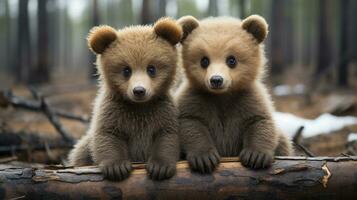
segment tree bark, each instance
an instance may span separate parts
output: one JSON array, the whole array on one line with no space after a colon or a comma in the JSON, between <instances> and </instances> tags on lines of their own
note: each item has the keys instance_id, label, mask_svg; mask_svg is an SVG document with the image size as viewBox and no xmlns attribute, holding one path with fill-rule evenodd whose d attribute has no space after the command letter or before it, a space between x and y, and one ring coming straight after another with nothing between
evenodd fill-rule
<instances>
[{"instance_id":1,"label":"tree bark","mask_svg":"<svg viewBox=\"0 0 357 200\"><path fill-rule=\"evenodd\" d=\"M251 170L244 167L238 162L238 158L223 158L219 168L211 175L204 175L190 172L186 161L182 161L177 164L177 174L170 179L163 181L153 181L147 178L144 164L134 164L134 170L128 180L120 182L111 182L103 179L98 167L66 168L50 168L46 169L24 168L8 165L0 165L0 198L10 199L22 197L28 199L85 199L94 198L107 199L111 198L116 199L285 199L354 199L357 195L357 157L316 157L312 158L300 157L276 157L276 161L271 168L264 170Z\"/></svg>"}]
</instances>

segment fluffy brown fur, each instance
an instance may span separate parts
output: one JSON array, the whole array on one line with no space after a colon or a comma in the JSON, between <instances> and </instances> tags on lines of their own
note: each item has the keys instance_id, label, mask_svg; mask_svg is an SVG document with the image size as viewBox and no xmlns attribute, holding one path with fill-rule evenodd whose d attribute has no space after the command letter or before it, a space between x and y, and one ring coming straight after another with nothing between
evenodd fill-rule
<instances>
[{"instance_id":1,"label":"fluffy brown fur","mask_svg":"<svg viewBox=\"0 0 357 200\"><path fill-rule=\"evenodd\" d=\"M131 165L132 161L148 162L147 167L148 175L154 179L161 179L168 178L174 175L179 154L177 111L168 92L175 75L178 53L173 41L179 41L178 36L182 34L181 28L173 20L166 18L153 26L133 26L117 31L106 26L101 26L93 29L90 34L88 40L90 48L97 54L97 65L100 76L100 88L94 104L93 114L89 130L81 139L69 155L70 164L77 166L98 164L106 177L110 179L121 180L129 176L132 169ZM145 94L138 97L134 91L139 87L146 89ZM149 74L149 66L156 68L156 74ZM128 69L132 69L129 77L127 75ZM112 35L116 36L113 41ZM110 44L106 43L111 40Z\"/></svg>"},{"instance_id":2,"label":"fluffy brown fur","mask_svg":"<svg viewBox=\"0 0 357 200\"><path fill-rule=\"evenodd\" d=\"M192 169L201 172L211 172L219 163L220 156L239 156L243 165L253 168L263 168L268 166L272 163L274 155L291 155L291 144L287 139L276 127L272 118L273 106L269 95L261 80L264 71L265 59L263 47L260 43L267 35L267 24L263 18L256 16L252 16L242 21L232 18L209 18L199 22L192 17L184 17L178 21L183 28L184 33L188 33L187 37L182 42L182 52L183 66L187 79L178 90L175 98L179 109L180 137L181 146ZM212 76L220 76L222 81L220 87L213 87ZM202 58L206 56L209 60L209 66L202 67ZM235 57L236 65L228 65L228 57ZM197 24L196 28L189 30L185 30L185 26L190 28L192 24Z\"/></svg>"}]
</instances>

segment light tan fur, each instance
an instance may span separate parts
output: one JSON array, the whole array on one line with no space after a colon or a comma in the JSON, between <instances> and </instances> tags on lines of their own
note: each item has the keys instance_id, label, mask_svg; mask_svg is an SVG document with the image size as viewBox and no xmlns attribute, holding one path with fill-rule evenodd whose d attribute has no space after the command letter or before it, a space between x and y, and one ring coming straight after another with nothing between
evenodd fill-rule
<instances>
[{"instance_id":1,"label":"light tan fur","mask_svg":"<svg viewBox=\"0 0 357 200\"><path fill-rule=\"evenodd\" d=\"M186 16L178 20L187 36L182 41L182 52L183 66L187 80L178 90L175 96L179 112L180 131L179 135L181 146L192 169L202 172L210 172L218 165L220 156L239 156L243 164L252 168L261 168L269 166L273 160L273 155L291 155L291 144L286 138L276 127L271 115L274 110L270 96L261 80L263 76L265 63L264 47L261 43L266 37L268 26L262 17L254 15L242 21L238 19L225 17L209 18L198 22L195 18ZM217 88L212 87L211 80L213 76L222 77L223 81L221 87ZM230 56L234 56L238 63L233 67L229 67L226 61ZM209 65L205 68L200 65L203 57L209 58ZM197 24L196 28L192 29L192 24ZM190 27L189 31L184 29Z\"/></svg>"},{"instance_id":2,"label":"light tan fur","mask_svg":"<svg viewBox=\"0 0 357 200\"><path fill-rule=\"evenodd\" d=\"M98 164L106 177L110 179L122 180L128 177L132 169L131 162L148 162L147 167L148 175L154 179L162 179L174 176L179 153L177 110L173 104L169 91L175 75L178 53L174 43L179 41L182 31L175 21L168 18L160 19L154 26L132 26L117 31L107 26L96 27L91 32L88 39L90 49L97 54L97 66L100 76L100 87L95 101L91 123L88 132L81 139L69 155L69 163L75 166ZM135 87L141 87L146 89L145 95L137 97L134 92ZM148 70L149 66L155 66L156 72L155 76L150 76ZM124 71L130 67L131 75L126 77ZM107 44L108 40L112 42Z\"/></svg>"}]
</instances>

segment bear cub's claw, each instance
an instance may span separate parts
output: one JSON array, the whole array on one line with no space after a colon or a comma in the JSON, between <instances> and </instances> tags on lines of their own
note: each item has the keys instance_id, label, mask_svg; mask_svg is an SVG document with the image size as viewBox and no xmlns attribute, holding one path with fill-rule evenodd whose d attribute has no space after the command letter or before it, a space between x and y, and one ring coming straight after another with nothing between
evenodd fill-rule
<instances>
[{"instance_id":1,"label":"bear cub's claw","mask_svg":"<svg viewBox=\"0 0 357 200\"><path fill-rule=\"evenodd\" d=\"M122 161L106 161L102 162L99 166L105 178L109 179L110 180L116 180L118 181L126 179L128 176L129 178L130 173L132 170L132 165L130 161L128 160L124 160Z\"/></svg>"},{"instance_id":2,"label":"bear cub's claw","mask_svg":"<svg viewBox=\"0 0 357 200\"><path fill-rule=\"evenodd\" d=\"M154 180L161 180L171 178L176 172L176 165L174 164L164 164L161 162L153 160L149 160L146 166L146 169L149 177Z\"/></svg>"},{"instance_id":3,"label":"bear cub's claw","mask_svg":"<svg viewBox=\"0 0 357 200\"><path fill-rule=\"evenodd\" d=\"M219 164L220 160L220 155L219 155L217 150L215 148L207 152L201 153L188 153L187 158L187 159L192 170L195 171L202 173L212 173Z\"/></svg>"},{"instance_id":4,"label":"bear cub's claw","mask_svg":"<svg viewBox=\"0 0 357 200\"><path fill-rule=\"evenodd\" d=\"M270 166L272 164L273 160L273 154L266 153L252 150L248 149L243 149L240 154L240 160L243 166L248 167L253 169L257 169L266 168Z\"/></svg>"}]
</instances>

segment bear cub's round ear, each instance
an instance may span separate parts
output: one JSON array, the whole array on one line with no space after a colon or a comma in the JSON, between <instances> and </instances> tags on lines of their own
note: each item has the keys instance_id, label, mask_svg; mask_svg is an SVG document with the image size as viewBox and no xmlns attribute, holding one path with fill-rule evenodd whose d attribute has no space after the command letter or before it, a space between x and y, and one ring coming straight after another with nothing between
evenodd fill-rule
<instances>
[{"instance_id":1,"label":"bear cub's round ear","mask_svg":"<svg viewBox=\"0 0 357 200\"><path fill-rule=\"evenodd\" d=\"M173 45L177 44L180 40L182 36L182 30L180 26L176 23L176 21L170 18L166 17L159 19L154 25L154 30L157 35L168 41Z\"/></svg>"},{"instance_id":2,"label":"bear cub's round ear","mask_svg":"<svg viewBox=\"0 0 357 200\"><path fill-rule=\"evenodd\" d=\"M102 54L105 50L113 41L117 39L117 34L115 29L109 26L105 25L100 25L102 26L98 26L94 27L91 29L87 38L88 42L88 47L89 45L90 50L97 54Z\"/></svg>"},{"instance_id":3,"label":"bear cub's round ear","mask_svg":"<svg viewBox=\"0 0 357 200\"><path fill-rule=\"evenodd\" d=\"M251 15L242 21L242 25L243 29L244 29L255 37L259 44L260 43L267 37L268 31L268 25L263 17L262 17L258 15Z\"/></svg>"},{"instance_id":4,"label":"bear cub's round ear","mask_svg":"<svg viewBox=\"0 0 357 200\"><path fill-rule=\"evenodd\" d=\"M181 40L181 42L185 40L188 35L195 29L199 26L199 22L195 17L187 15L182 17L178 20L178 24L182 27L183 32L183 36Z\"/></svg>"}]
</instances>

